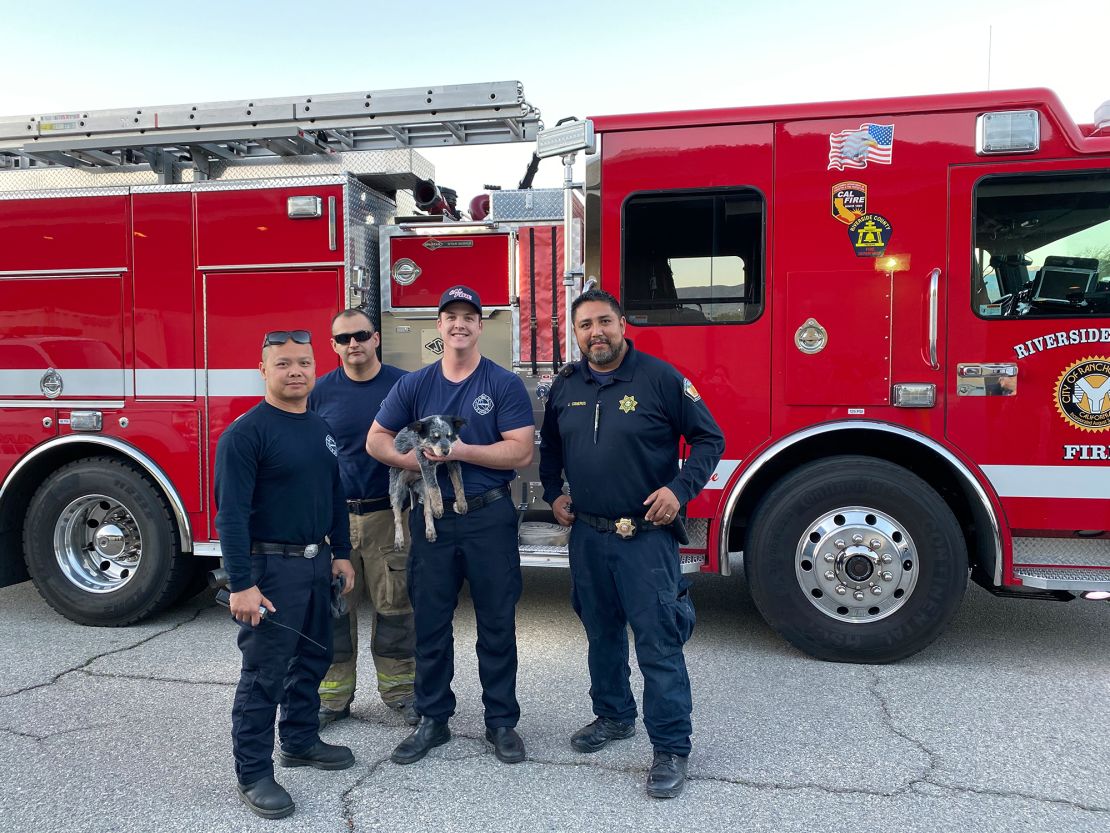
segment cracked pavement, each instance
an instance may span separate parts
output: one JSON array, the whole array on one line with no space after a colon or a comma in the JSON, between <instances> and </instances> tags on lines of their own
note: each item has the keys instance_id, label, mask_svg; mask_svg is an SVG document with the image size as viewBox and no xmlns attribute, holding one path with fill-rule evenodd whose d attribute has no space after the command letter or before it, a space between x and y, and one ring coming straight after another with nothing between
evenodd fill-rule
<instances>
[{"instance_id":1,"label":"cracked pavement","mask_svg":"<svg viewBox=\"0 0 1110 833\"><path fill-rule=\"evenodd\" d=\"M525 763L499 764L483 737L472 610L464 599L456 616L456 713L452 741L413 766L395 766L387 758L408 728L363 685L355 699L352 718L327 728L324 739L353 747L358 763L348 771L277 770L298 805L287 820L263 821L240 805L232 783L229 714L238 668L233 626L205 593L150 621L127 629L84 628L55 614L27 583L0 589L0 765L6 777L0 800L0 830L133 831L247 831L279 828L320 831L671 831L693 825L700 829L820 833L824 831L1105 831L1110 828L1110 749L1102 745L1110 679L1106 659L1110 604L1078 601L1069 604L998 599L972 586L950 630L925 651L895 666L835 665L810 660L790 648L758 619L742 578L696 577L694 595L700 621L686 652L695 698L694 750L686 792L676 801L651 801L642 790L651 749L644 732L590 756L572 751L568 736L590 719L584 635L569 606L569 575L562 570L530 570L518 614L520 727L529 752Z\"/></svg>"}]
</instances>

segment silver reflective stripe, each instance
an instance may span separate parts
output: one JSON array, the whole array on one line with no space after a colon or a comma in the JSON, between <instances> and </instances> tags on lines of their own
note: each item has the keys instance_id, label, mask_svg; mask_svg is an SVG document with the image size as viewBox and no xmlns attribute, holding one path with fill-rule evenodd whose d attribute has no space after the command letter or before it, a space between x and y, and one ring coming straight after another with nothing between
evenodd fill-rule
<instances>
[{"instance_id":1,"label":"silver reflective stripe","mask_svg":"<svg viewBox=\"0 0 1110 833\"><path fill-rule=\"evenodd\" d=\"M191 398L197 394L197 375L195 369L136 369L135 374L135 395L145 397Z\"/></svg>"},{"instance_id":2,"label":"silver reflective stripe","mask_svg":"<svg viewBox=\"0 0 1110 833\"><path fill-rule=\"evenodd\" d=\"M62 392L55 402L60 403L88 397L108 397L119 398L133 396L190 399L196 396L263 396L264 384L257 368L208 370L187 368L171 369L140 369L133 372L120 369L72 369L56 368L62 379ZM40 384L47 370L43 369L0 369L0 401L12 397L34 397L37 401L45 398Z\"/></svg>"},{"instance_id":3,"label":"silver reflective stripe","mask_svg":"<svg viewBox=\"0 0 1110 833\"><path fill-rule=\"evenodd\" d=\"M207 395L213 397L228 396L262 396L265 391L263 379L257 369L246 370L236 369L219 369L207 371Z\"/></svg>"},{"instance_id":4,"label":"silver reflective stripe","mask_svg":"<svg viewBox=\"0 0 1110 833\"><path fill-rule=\"evenodd\" d=\"M1039 466L994 465L981 467L1000 497L1108 499L1110 495L1110 466Z\"/></svg>"},{"instance_id":5,"label":"silver reflective stripe","mask_svg":"<svg viewBox=\"0 0 1110 833\"><path fill-rule=\"evenodd\" d=\"M723 459L718 462L713 473L703 489L709 490L720 490L724 489L732 475L739 466L742 461L733 459Z\"/></svg>"},{"instance_id":6,"label":"silver reflective stripe","mask_svg":"<svg viewBox=\"0 0 1110 833\"><path fill-rule=\"evenodd\" d=\"M129 375L122 369L75 369L55 368L62 380L61 398L106 396L119 397L131 395ZM40 384L47 369L0 369L0 397L15 396L31 396L39 398L44 396Z\"/></svg>"}]
</instances>

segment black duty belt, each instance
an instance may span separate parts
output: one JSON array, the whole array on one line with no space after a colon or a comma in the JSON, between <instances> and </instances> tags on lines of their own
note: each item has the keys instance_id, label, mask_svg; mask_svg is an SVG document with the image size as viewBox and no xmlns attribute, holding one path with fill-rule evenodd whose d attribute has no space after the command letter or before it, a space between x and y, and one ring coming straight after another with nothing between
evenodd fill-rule
<instances>
[{"instance_id":1,"label":"black duty belt","mask_svg":"<svg viewBox=\"0 0 1110 833\"><path fill-rule=\"evenodd\" d=\"M349 514L361 515L384 510L390 509L391 506L389 497L382 497L381 498L346 500L347 506Z\"/></svg>"},{"instance_id":2,"label":"black duty belt","mask_svg":"<svg viewBox=\"0 0 1110 833\"><path fill-rule=\"evenodd\" d=\"M509 497L509 488L506 486L498 486L486 492L473 496L466 496L468 512L477 510L500 499ZM448 504L445 508L445 512L453 512L452 506Z\"/></svg>"},{"instance_id":3,"label":"black duty belt","mask_svg":"<svg viewBox=\"0 0 1110 833\"><path fill-rule=\"evenodd\" d=\"M637 533L659 530L670 531L670 525L657 525L641 516L627 516L614 520L575 510L575 518L582 521L598 531L612 533L626 539L634 537Z\"/></svg>"},{"instance_id":4,"label":"black duty belt","mask_svg":"<svg viewBox=\"0 0 1110 833\"><path fill-rule=\"evenodd\" d=\"M297 557L312 558L321 553L326 554L331 552L328 544L317 544L301 545L261 542L253 542L251 548L251 553L257 555L278 555L288 557Z\"/></svg>"}]
</instances>

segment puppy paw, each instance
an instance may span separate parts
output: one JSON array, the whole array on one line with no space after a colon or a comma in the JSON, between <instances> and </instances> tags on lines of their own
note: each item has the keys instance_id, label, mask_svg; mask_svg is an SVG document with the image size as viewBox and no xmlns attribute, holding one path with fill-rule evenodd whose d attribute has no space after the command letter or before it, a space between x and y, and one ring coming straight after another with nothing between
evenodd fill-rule
<instances>
[{"instance_id":1,"label":"puppy paw","mask_svg":"<svg viewBox=\"0 0 1110 833\"><path fill-rule=\"evenodd\" d=\"M459 499L457 498L454 503L453 506L455 512L460 515L468 513L468 506L465 498Z\"/></svg>"},{"instance_id":2,"label":"puppy paw","mask_svg":"<svg viewBox=\"0 0 1110 833\"><path fill-rule=\"evenodd\" d=\"M444 509L442 497L440 493L437 492L430 495L426 495L426 500L428 500L434 517L438 519L443 516Z\"/></svg>"},{"instance_id":3,"label":"puppy paw","mask_svg":"<svg viewBox=\"0 0 1110 833\"><path fill-rule=\"evenodd\" d=\"M403 551L404 547L404 540L402 536L395 537L394 547L394 551L398 552Z\"/></svg>"},{"instance_id":4,"label":"puppy paw","mask_svg":"<svg viewBox=\"0 0 1110 833\"><path fill-rule=\"evenodd\" d=\"M426 540L430 542L435 542L437 539L437 535L434 527L428 527L426 530Z\"/></svg>"}]
</instances>

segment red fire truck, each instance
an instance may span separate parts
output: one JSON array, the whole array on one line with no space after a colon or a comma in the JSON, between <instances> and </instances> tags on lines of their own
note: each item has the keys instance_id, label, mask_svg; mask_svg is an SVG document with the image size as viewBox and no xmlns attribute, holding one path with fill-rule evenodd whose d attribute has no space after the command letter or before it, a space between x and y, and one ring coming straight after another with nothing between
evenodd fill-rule
<instances>
[{"instance_id":1,"label":"red fire truck","mask_svg":"<svg viewBox=\"0 0 1110 833\"><path fill-rule=\"evenodd\" d=\"M482 350L521 374L540 408L556 369L577 355L565 321L566 302L592 282L620 297L636 347L671 360L696 386L727 434L726 454L707 487L685 510L692 543L682 551L684 570L728 574L740 552L751 591L765 619L797 648L821 659L886 663L917 652L945 629L971 578L996 594L1037 599L1106 598L1110 590L1110 105L1078 126L1051 92L1039 90L605 117L540 132L538 153L565 157L565 189L499 191L467 220L396 221L429 177L412 148L439 143L535 139L539 117L514 86L482 110L484 89L437 88L364 98L396 105L376 122L356 116L358 96L242 103L189 109L0 120L0 227L0 553L13 572L21 551L44 598L77 621L119 625L171 603L189 571L188 554L215 555L210 465L216 438L231 419L258 399L257 334L273 327L310 326L324 368L329 314L343 303L361 303L382 326L384 359L411 368L436 358L435 300L447 284L473 282L489 310ZM551 529L533 469L517 482L524 564L565 564L565 545ZM372 165L360 155L389 144L407 163ZM587 151L585 182L571 182L573 154ZM64 192L49 177L82 176ZM452 90L461 96L454 116L443 103Z\"/></svg>"}]
</instances>

